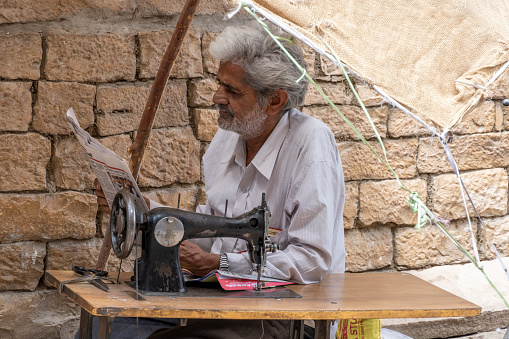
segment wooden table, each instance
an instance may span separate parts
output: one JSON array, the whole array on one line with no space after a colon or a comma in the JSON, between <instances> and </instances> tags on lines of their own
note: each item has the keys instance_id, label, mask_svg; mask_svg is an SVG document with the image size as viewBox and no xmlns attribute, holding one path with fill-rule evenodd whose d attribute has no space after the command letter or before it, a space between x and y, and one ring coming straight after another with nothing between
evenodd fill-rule
<instances>
[{"instance_id":1,"label":"wooden table","mask_svg":"<svg viewBox=\"0 0 509 339\"><path fill-rule=\"evenodd\" d=\"M454 317L475 316L481 313L480 307L441 289L412 275L403 273L347 273L345 274L328 274L321 283L308 285L291 285L287 287L302 296L302 298L243 298L240 303L238 298L218 297L143 296L145 300L137 300L130 296L135 291L124 283L117 285L108 283L110 290L105 292L88 283L74 283L65 285L63 293L81 307L80 338L91 338L92 316L99 316L99 338L109 338L111 330L111 323L114 317L132 317L202 319L277 319L298 320L296 328L303 326L302 321L308 319L315 321L315 338L327 338L330 321L337 319L410 318ZM72 271L50 271L46 271L46 280L57 289L61 282L77 277ZM120 281L128 281L132 273L122 273ZM116 277L115 273L110 273L110 277Z\"/></svg>"}]
</instances>

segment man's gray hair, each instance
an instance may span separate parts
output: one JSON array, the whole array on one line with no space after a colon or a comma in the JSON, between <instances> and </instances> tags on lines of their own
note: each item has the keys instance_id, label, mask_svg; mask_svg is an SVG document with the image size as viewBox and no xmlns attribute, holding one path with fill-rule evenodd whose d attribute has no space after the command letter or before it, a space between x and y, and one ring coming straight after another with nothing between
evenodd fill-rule
<instances>
[{"instance_id":1,"label":"man's gray hair","mask_svg":"<svg viewBox=\"0 0 509 339\"><path fill-rule=\"evenodd\" d=\"M302 105L308 88L308 82L306 78L297 81L303 74L257 22L254 26L229 26L211 43L210 50L212 55L222 63L231 62L242 68L245 74L244 84L256 90L259 107L264 107L276 90L283 89L288 92L289 98L282 112ZM302 67L307 68L300 48L295 40L274 25L269 25L271 32L276 36L285 38L290 40L280 40L282 44Z\"/></svg>"}]
</instances>

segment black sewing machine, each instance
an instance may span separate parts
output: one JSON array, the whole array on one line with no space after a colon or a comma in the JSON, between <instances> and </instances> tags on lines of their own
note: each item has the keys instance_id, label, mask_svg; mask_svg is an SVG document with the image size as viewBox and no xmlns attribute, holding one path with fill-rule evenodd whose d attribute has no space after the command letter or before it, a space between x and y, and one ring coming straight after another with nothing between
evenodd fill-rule
<instances>
[{"instance_id":1,"label":"black sewing machine","mask_svg":"<svg viewBox=\"0 0 509 339\"><path fill-rule=\"evenodd\" d=\"M144 214L136 208L132 195L121 189L113 201L110 222L112 248L117 257L123 259L128 257L135 242L136 235L140 230L142 234L142 246L141 257L137 259L137 270L134 278L140 292L148 294L163 292L182 293L187 291L179 260L179 248L182 241L193 238L232 237L247 241L251 261L257 265L258 275L257 290L261 289L260 279L262 270L266 263L266 251L276 251L277 245L271 243L268 237L268 222L270 213L263 194L261 205L249 212L235 218L229 218L206 215L168 207L155 208Z\"/></svg>"}]
</instances>

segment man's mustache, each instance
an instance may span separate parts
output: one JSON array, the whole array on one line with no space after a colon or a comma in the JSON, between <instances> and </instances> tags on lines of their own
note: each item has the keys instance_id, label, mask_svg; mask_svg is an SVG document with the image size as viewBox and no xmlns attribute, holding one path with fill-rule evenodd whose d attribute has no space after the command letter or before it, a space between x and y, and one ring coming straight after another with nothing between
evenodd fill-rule
<instances>
[{"instance_id":1,"label":"man's mustache","mask_svg":"<svg viewBox=\"0 0 509 339\"><path fill-rule=\"evenodd\" d=\"M221 104L217 104L216 106L220 113L227 114L233 117L234 117L234 113L230 106L228 105Z\"/></svg>"}]
</instances>

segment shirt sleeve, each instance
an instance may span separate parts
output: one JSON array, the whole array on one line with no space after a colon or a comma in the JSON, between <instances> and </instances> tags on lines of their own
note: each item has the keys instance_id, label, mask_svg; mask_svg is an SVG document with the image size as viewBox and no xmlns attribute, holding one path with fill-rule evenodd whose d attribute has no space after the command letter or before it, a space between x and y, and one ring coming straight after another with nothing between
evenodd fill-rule
<instances>
[{"instance_id":1,"label":"shirt sleeve","mask_svg":"<svg viewBox=\"0 0 509 339\"><path fill-rule=\"evenodd\" d=\"M289 226L282 232L271 239L275 243L284 244L284 248L274 253L268 253L264 275L305 284L318 282L331 270L332 256L338 248L343 248L339 251L344 257L344 240L342 218L342 214L344 202L344 185L341 164L330 160L318 160L309 164L297 180L285 208L285 212L289 221ZM247 253L227 253L232 270L246 273L254 268Z\"/></svg>"},{"instance_id":2,"label":"shirt sleeve","mask_svg":"<svg viewBox=\"0 0 509 339\"><path fill-rule=\"evenodd\" d=\"M150 199L149 198L150 204L150 210L160 207L166 207L166 206L159 203Z\"/></svg>"}]
</instances>

